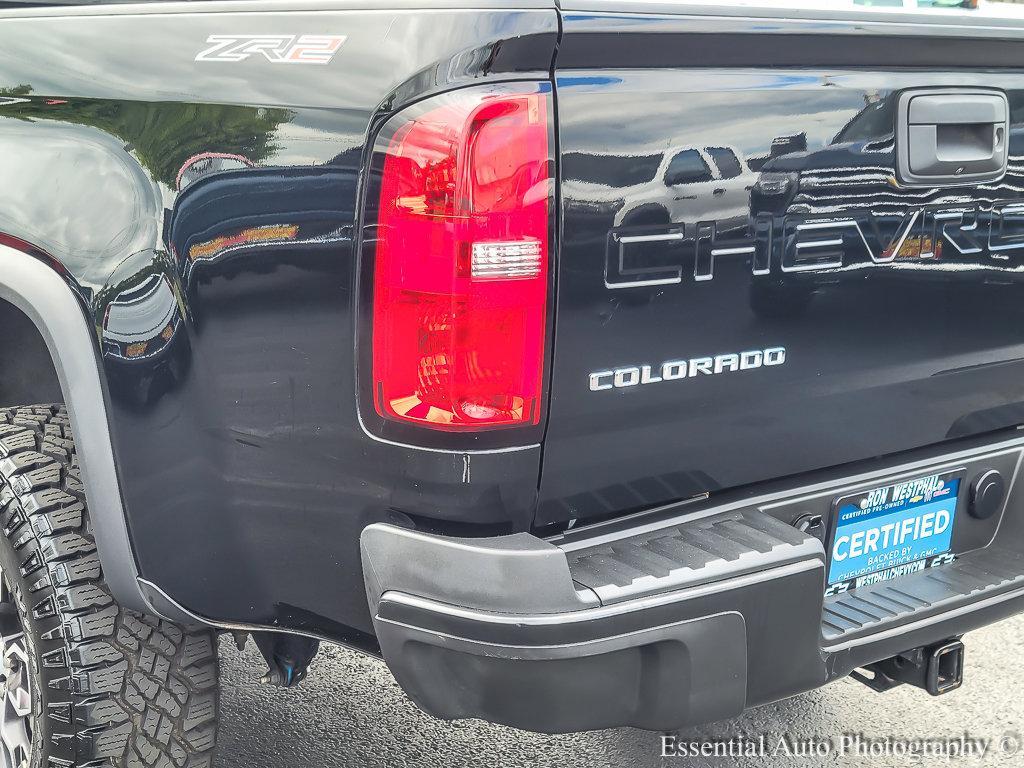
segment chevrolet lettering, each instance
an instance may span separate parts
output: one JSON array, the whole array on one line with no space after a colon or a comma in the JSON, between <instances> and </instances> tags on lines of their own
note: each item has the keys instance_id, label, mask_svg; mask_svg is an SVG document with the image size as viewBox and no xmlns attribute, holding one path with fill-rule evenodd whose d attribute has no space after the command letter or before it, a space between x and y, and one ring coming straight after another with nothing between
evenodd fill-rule
<instances>
[{"instance_id":1,"label":"chevrolet lettering","mask_svg":"<svg viewBox=\"0 0 1024 768\"><path fill-rule=\"evenodd\" d=\"M923 207L896 214L855 209L840 216L774 216L763 212L754 216L745 232L737 233L735 227L724 227L718 222L680 223L651 228L619 227L609 233L606 255L605 286L614 289L682 283L691 265L693 282L712 281L719 259L743 258L754 276L841 269L862 264L893 264L915 259L927 262L957 257L977 266L1024 263L1024 204L1001 202L989 206L963 205L948 207ZM950 250L943 254L944 243Z\"/></svg>"}]
</instances>

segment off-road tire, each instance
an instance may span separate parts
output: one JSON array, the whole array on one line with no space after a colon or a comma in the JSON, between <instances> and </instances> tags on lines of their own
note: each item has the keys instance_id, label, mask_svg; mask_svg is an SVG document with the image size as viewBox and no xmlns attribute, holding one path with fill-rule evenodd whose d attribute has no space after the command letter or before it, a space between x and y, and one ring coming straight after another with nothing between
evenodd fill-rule
<instances>
[{"instance_id":1,"label":"off-road tire","mask_svg":"<svg viewBox=\"0 0 1024 768\"><path fill-rule=\"evenodd\" d=\"M113 766L120 768L210 768L219 705L216 637L209 631L189 629L119 607L104 582L92 532L68 418L63 406L41 405L0 411L0 564L17 602L33 665L32 768L55 768Z\"/></svg>"}]
</instances>

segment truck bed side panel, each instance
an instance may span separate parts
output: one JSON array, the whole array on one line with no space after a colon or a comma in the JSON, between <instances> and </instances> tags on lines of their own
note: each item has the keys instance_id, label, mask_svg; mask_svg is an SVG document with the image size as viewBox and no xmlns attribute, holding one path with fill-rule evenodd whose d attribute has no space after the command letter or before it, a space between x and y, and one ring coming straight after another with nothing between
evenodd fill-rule
<instances>
[{"instance_id":1,"label":"truck bed side panel","mask_svg":"<svg viewBox=\"0 0 1024 768\"><path fill-rule=\"evenodd\" d=\"M536 499L540 448L482 456L426 451L373 439L360 425L356 406L355 329L357 195L365 145L374 119L432 92L493 79L548 80L558 25L554 9L436 9L299 11L255 2L244 12L226 13L220 4L154 4L150 6L0 10L0 229L50 254L87 306L103 360L111 432L127 517L141 575L191 612L214 621L285 627L342 638L353 628L370 631L358 551L359 533L370 522L415 515L486 530L529 527ZM327 64L282 62L278 54L306 34L345 38Z\"/></svg>"}]
</instances>

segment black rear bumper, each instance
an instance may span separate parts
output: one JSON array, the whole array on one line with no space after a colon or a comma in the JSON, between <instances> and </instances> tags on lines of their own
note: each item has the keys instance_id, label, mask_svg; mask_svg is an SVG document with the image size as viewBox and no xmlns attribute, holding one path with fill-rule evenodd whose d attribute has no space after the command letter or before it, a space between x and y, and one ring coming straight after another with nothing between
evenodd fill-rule
<instances>
[{"instance_id":1,"label":"black rear bumper","mask_svg":"<svg viewBox=\"0 0 1024 768\"><path fill-rule=\"evenodd\" d=\"M813 689L871 662L954 636L1024 609L1024 549L1016 507L1024 501L1014 484L995 538L948 565L824 599L825 550L820 540L788 524L800 510L821 508L841 491L948 466L975 468L997 466L1014 478L1022 454L1020 440L932 460L699 510L687 505L625 525L600 526L549 542L526 534L478 540L431 536L388 525L370 525L362 535L363 564L372 615L383 655L403 688L426 711L447 719L475 717L536 731L565 732L626 725L662 731L739 715L745 708Z\"/></svg>"}]
</instances>

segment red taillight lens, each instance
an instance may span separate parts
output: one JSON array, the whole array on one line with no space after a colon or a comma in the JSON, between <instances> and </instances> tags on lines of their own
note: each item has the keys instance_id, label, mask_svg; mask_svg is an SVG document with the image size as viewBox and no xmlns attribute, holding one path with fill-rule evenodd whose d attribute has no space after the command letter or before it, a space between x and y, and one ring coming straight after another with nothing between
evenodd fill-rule
<instances>
[{"instance_id":1,"label":"red taillight lens","mask_svg":"<svg viewBox=\"0 0 1024 768\"><path fill-rule=\"evenodd\" d=\"M396 131L386 150L380 185L373 300L372 373L375 408L383 418L450 431L539 424L547 314L549 226L551 188L547 94L483 94L469 90L410 120Z\"/></svg>"}]
</instances>

